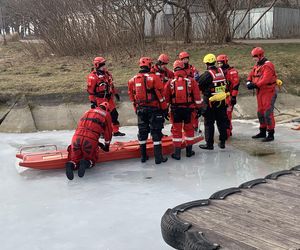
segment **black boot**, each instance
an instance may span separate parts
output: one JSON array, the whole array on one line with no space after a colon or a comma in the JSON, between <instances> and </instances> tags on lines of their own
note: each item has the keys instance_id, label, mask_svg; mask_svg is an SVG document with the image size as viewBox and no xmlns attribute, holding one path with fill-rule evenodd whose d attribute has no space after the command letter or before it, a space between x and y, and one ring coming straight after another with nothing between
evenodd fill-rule
<instances>
[{"instance_id":1,"label":"black boot","mask_svg":"<svg viewBox=\"0 0 300 250\"><path fill-rule=\"evenodd\" d=\"M66 171L66 175L69 180L73 180L74 176L74 173L73 172L75 168L75 166L73 162L68 161L65 165Z\"/></svg>"},{"instance_id":2,"label":"black boot","mask_svg":"<svg viewBox=\"0 0 300 250\"><path fill-rule=\"evenodd\" d=\"M264 138L266 137L266 128L260 128L260 132L256 135L252 136L253 139Z\"/></svg>"},{"instance_id":3,"label":"black boot","mask_svg":"<svg viewBox=\"0 0 300 250\"><path fill-rule=\"evenodd\" d=\"M214 146L210 144L206 143L207 144L199 145L199 146L201 149L212 150L214 149Z\"/></svg>"},{"instance_id":4,"label":"black boot","mask_svg":"<svg viewBox=\"0 0 300 250\"><path fill-rule=\"evenodd\" d=\"M195 155L195 153L192 149L192 145L188 145L186 148L186 157L191 157Z\"/></svg>"},{"instance_id":5,"label":"black boot","mask_svg":"<svg viewBox=\"0 0 300 250\"><path fill-rule=\"evenodd\" d=\"M118 132L114 132L113 135L114 136L125 136L126 134L119 131Z\"/></svg>"},{"instance_id":6,"label":"black boot","mask_svg":"<svg viewBox=\"0 0 300 250\"><path fill-rule=\"evenodd\" d=\"M81 159L83 160L80 160L78 172L78 176L81 177L83 177L85 173L85 170L91 167L91 162L87 160Z\"/></svg>"},{"instance_id":7,"label":"black boot","mask_svg":"<svg viewBox=\"0 0 300 250\"><path fill-rule=\"evenodd\" d=\"M225 147L225 141L220 141L218 145L221 149L224 149Z\"/></svg>"},{"instance_id":8,"label":"black boot","mask_svg":"<svg viewBox=\"0 0 300 250\"><path fill-rule=\"evenodd\" d=\"M266 138L263 139L262 142L267 142L275 140L274 139L274 129L272 130L268 130L268 134Z\"/></svg>"},{"instance_id":9,"label":"black boot","mask_svg":"<svg viewBox=\"0 0 300 250\"><path fill-rule=\"evenodd\" d=\"M162 153L162 145L160 144L158 145L154 145L154 149L155 163L158 164L163 163L161 162L165 162L169 159L168 158L163 156Z\"/></svg>"},{"instance_id":10,"label":"black boot","mask_svg":"<svg viewBox=\"0 0 300 250\"><path fill-rule=\"evenodd\" d=\"M174 153L170 156L174 159L179 160L181 159L181 148L178 148L176 147Z\"/></svg>"},{"instance_id":11,"label":"black boot","mask_svg":"<svg viewBox=\"0 0 300 250\"><path fill-rule=\"evenodd\" d=\"M147 156L146 149L146 144L140 144L141 159L142 164L143 163L145 162L150 158Z\"/></svg>"}]
</instances>

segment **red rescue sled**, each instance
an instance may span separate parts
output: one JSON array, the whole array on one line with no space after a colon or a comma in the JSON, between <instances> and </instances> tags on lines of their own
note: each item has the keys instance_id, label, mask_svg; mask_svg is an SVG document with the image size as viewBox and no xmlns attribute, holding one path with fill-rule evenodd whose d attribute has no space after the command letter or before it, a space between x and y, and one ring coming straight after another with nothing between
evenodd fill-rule
<instances>
[{"instance_id":1,"label":"red rescue sled","mask_svg":"<svg viewBox=\"0 0 300 250\"><path fill-rule=\"evenodd\" d=\"M19 163L20 166L25 167L43 170L54 169L59 169L64 168L65 164L67 161L68 151L65 149L58 150L56 145L40 145L38 146L30 146L22 147L16 155L17 158L22 159ZM137 140L133 141L127 142L116 142L111 145L109 152L105 152L100 149L99 152L98 162L103 162L126 159L135 158L139 158L140 156L139 144ZM163 154L167 155L172 153L174 149L173 147L172 136L162 137ZM149 156L153 156L153 144L151 139L147 139L147 152ZM52 150L41 151L37 152L28 152L29 149L51 148L52 146ZM201 136L194 138L194 144L200 142L204 138ZM181 147L185 147L185 142L183 142Z\"/></svg>"}]
</instances>

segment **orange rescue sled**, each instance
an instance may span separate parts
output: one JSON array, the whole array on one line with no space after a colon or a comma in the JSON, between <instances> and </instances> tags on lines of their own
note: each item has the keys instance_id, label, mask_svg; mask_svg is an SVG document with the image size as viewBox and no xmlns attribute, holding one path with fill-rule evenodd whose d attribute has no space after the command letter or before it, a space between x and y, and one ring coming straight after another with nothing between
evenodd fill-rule
<instances>
[{"instance_id":1,"label":"orange rescue sled","mask_svg":"<svg viewBox=\"0 0 300 250\"><path fill-rule=\"evenodd\" d=\"M37 146L30 146L22 147L16 155L17 158L22 159L19 163L20 166L25 167L36 169L44 170L55 169L59 169L64 168L65 164L67 161L68 151L65 149L58 150L56 145L41 145ZM109 152L105 152L100 149L99 152L98 162L105 162L124 159L139 158L140 156L139 144L137 140L133 141L125 142L116 142L111 145ZM173 147L172 136L162 137L163 154L167 155L172 153L174 149ZM153 156L153 144L151 139L147 139L147 153L149 156ZM53 150L42 151L36 152L28 152L29 149L49 148L53 147ZM194 144L200 142L204 138L201 136L194 138ZM182 147L186 146L185 142L183 142Z\"/></svg>"}]
</instances>

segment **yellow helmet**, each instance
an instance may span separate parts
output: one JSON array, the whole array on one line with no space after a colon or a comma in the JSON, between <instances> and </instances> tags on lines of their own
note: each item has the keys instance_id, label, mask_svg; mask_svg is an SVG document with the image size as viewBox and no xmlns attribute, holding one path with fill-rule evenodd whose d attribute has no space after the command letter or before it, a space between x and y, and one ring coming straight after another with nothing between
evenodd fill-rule
<instances>
[{"instance_id":1,"label":"yellow helmet","mask_svg":"<svg viewBox=\"0 0 300 250\"><path fill-rule=\"evenodd\" d=\"M215 63L216 61L216 56L213 54L207 54L207 56L206 54L203 60L203 61L205 64L208 63Z\"/></svg>"}]
</instances>

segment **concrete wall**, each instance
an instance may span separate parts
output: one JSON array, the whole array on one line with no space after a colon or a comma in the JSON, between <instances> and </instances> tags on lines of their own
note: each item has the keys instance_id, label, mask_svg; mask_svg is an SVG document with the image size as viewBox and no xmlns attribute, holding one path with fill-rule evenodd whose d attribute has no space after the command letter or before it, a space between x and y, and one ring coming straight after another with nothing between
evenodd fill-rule
<instances>
[{"instance_id":1,"label":"concrete wall","mask_svg":"<svg viewBox=\"0 0 300 250\"><path fill-rule=\"evenodd\" d=\"M0 106L0 121L2 120L0 127L0 132L15 132L20 133L50 130L71 130L75 129L79 119L86 110L90 107L89 103L78 104L68 103L63 103L52 105L41 105L32 103L28 103L27 99L24 95L16 103L10 111L11 106ZM300 108L295 108L295 103L300 103L300 97L281 93L277 99L276 106L280 111L280 118L278 111L274 111L278 119L288 119L300 117ZM249 119L256 118L256 98L251 95L238 97L238 103L234 110L234 118ZM132 104L123 98L124 101L118 103L119 120L122 126L129 125L137 125L137 118L133 110Z\"/></svg>"}]
</instances>

